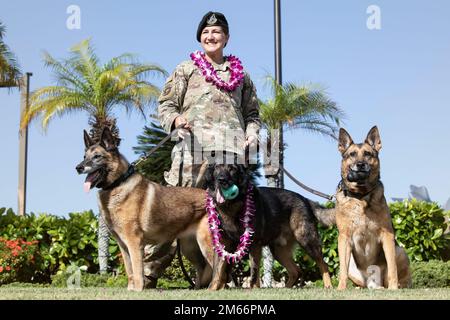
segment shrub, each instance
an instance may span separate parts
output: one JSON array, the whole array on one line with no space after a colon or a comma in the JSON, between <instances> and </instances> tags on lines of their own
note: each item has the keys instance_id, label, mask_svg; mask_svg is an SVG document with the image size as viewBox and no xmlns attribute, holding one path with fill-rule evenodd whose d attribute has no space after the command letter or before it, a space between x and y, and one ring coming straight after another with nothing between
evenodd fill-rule
<instances>
[{"instance_id":1,"label":"shrub","mask_svg":"<svg viewBox=\"0 0 450 320\"><path fill-rule=\"evenodd\" d=\"M411 263L412 278L413 288L431 288L446 287L450 287L450 261L445 262L437 260L431 260L426 262L415 262Z\"/></svg>"},{"instance_id":2,"label":"shrub","mask_svg":"<svg viewBox=\"0 0 450 320\"><path fill-rule=\"evenodd\" d=\"M165 271L162 277L158 279L157 287L166 289L171 288L189 288L190 286L189 282L186 279L182 271L179 261L178 256L177 252L171 264ZM195 269L189 261L184 257L182 257L183 264L190 278L195 280Z\"/></svg>"},{"instance_id":3,"label":"shrub","mask_svg":"<svg viewBox=\"0 0 450 320\"><path fill-rule=\"evenodd\" d=\"M117 287L126 288L128 281L127 276L123 275L101 274L94 274L83 272L81 272L80 277L80 287ZM52 276L51 279L52 279L51 286L54 287L64 288L68 287L67 281L72 274L73 276L73 272L58 272L57 274Z\"/></svg>"},{"instance_id":4,"label":"shrub","mask_svg":"<svg viewBox=\"0 0 450 320\"><path fill-rule=\"evenodd\" d=\"M396 232L396 239L399 245L405 248L411 261L426 261L434 259L442 259L443 250L450 246L450 235L442 235L449 225L445 219L446 212L436 203L429 203L413 199L400 202L390 203L390 207L394 228Z\"/></svg>"},{"instance_id":5,"label":"shrub","mask_svg":"<svg viewBox=\"0 0 450 320\"><path fill-rule=\"evenodd\" d=\"M27 282L31 281L34 273L33 271L38 248L37 241L25 241L21 239L15 240L7 240L0 237L0 284L8 283L18 281Z\"/></svg>"},{"instance_id":6,"label":"shrub","mask_svg":"<svg viewBox=\"0 0 450 320\"><path fill-rule=\"evenodd\" d=\"M59 270L64 270L71 264L87 266L88 272L93 273L98 272L98 249L97 241L98 219L91 210L79 213L70 213L69 218L59 217L47 214L36 215L32 213L25 216L18 216L10 209L0 208L0 237L11 240L18 239L24 239L24 241L38 241L39 260L37 258L33 270L32 281L41 282L50 282L50 277L55 274ZM112 268L117 268L119 265L119 252L117 244L115 240L111 238L109 250L111 255L109 263Z\"/></svg>"}]
</instances>

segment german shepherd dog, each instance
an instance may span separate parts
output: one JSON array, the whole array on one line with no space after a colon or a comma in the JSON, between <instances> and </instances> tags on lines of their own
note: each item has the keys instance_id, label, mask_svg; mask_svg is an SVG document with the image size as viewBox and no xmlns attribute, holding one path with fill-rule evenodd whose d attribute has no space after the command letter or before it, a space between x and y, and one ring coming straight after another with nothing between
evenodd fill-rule
<instances>
[{"instance_id":1,"label":"german shepherd dog","mask_svg":"<svg viewBox=\"0 0 450 320\"><path fill-rule=\"evenodd\" d=\"M206 218L205 201L205 190L193 188L165 187L150 181L138 173L134 173L126 159L119 153L115 140L112 136L110 130L106 128L102 133L100 142L94 143L84 130L85 153L84 160L75 168L79 174L87 174L85 182L85 190L87 191L95 187L99 188L98 198L101 214L111 233L118 243L124 260L126 272L128 276L128 290L142 291L144 287L143 260L143 253L144 245L149 243L154 244L172 241L177 238L194 235L199 239L199 245L203 253L211 249L211 245L203 235L197 233L197 225Z\"/></svg>"},{"instance_id":2,"label":"german shepherd dog","mask_svg":"<svg viewBox=\"0 0 450 320\"><path fill-rule=\"evenodd\" d=\"M331 225L335 223L333 214L329 215L326 209L294 192L282 189L263 187L253 187L253 197L256 209L255 215L253 241L249 250L251 271L250 284L251 288L260 286L259 269L262 247L268 245L275 259L287 269L288 275L286 287L292 287L300 277L301 271L293 259L293 247L296 242L300 244L318 265L324 281L324 286L328 288L332 287L327 266L323 259L320 239L316 224L316 218L325 225ZM234 252L244 230L239 220L239 216L244 207L245 200L248 184L254 183L250 168L241 164L211 164L208 168L205 177L209 193L214 200L221 223L222 233L222 242L228 252ZM222 289L227 281L228 270L230 266L214 252L213 265L213 277L209 289L214 290ZM221 190L229 188L235 184L239 190L238 196L232 200L226 200Z\"/></svg>"},{"instance_id":3,"label":"german shepherd dog","mask_svg":"<svg viewBox=\"0 0 450 320\"><path fill-rule=\"evenodd\" d=\"M380 180L380 163L378 155L381 148L381 141L378 129L375 125L369 132L364 143L355 144L349 134L342 128L340 129L338 149L342 155L341 172L341 180L336 195L336 221L339 233L338 242L338 247L340 266L340 272L338 289L345 289L348 277L359 287L396 289L411 287L411 276L408 258L404 249L395 245L394 231L388 206L385 199L383 185Z\"/></svg>"}]
</instances>

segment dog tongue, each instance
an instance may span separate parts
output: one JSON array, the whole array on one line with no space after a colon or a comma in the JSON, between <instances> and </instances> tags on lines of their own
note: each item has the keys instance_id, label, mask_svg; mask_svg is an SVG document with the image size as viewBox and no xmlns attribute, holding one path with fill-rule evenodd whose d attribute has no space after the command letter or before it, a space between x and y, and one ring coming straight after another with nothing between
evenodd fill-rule
<instances>
[{"instance_id":1,"label":"dog tongue","mask_svg":"<svg viewBox=\"0 0 450 320\"><path fill-rule=\"evenodd\" d=\"M83 189L85 193L89 193L89 192L91 188L91 182L86 181L83 186Z\"/></svg>"},{"instance_id":2,"label":"dog tongue","mask_svg":"<svg viewBox=\"0 0 450 320\"><path fill-rule=\"evenodd\" d=\"M218 188L216 195L216 199L217 203L221 204L225 202L225 200L221 194L220 190Z\"/></svg>"}]
</instances>

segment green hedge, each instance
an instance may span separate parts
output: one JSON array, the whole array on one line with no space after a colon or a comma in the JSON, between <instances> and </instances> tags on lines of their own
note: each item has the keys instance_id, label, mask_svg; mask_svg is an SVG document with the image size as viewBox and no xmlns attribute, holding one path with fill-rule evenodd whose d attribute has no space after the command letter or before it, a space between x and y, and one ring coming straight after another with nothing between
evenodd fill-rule
<instances>
[{"instance_id":1,"label":"green hedge","mask_svg":"<svg viewBox=\"0 0 450 320\"><path fill-rule=\"evenodd\" d=\"M406 200L402 202L395 202L390 204L390 209L392 217L394 228L396 232L396 239L399 245L405 248L409 256L412 261L427 261L435 259L442 259L443 251L450 246L450 234L444 235L444 231L448 228L448 224L444 218L450 214L444 211L437 203L430 203L414 200Z\"/></svg>"},{"instance_id":2,"label":"green hedge","mask_svg":"<svg viewBox=\"0 0 450 320\"><path fill-rule=\"evenodd\" d=\"M79 213L70 213L68 218L60 217L47 214L18 216L10 209L0 208L0 238L12 240L19 239L26 241L37 241L38 248L34 264L28 266L31 270L28 282L50 282L51 277L59 270L64 270L68 265L86 266L89 273L98 272L98 249L97 240L98 218L91 210ZM117 268L120 264L118 246L114 239L110 239L110 245L109 250L111 254L109 263L112 268ZM3 271L0 275L0 284L6 277L7 273ZM13 265L9 267L17 270L20 266ZM10 276L9 282L19 280ZM8 262L0 261L0 266Z\"/></svg>"},{"instance_id":3,"label":"green hedge","mask_svg":"<svg viewBox=\"0 0 450 320\"><path fill-rule=\"evenodd\" d=\"M450 261L431 260L426 262L423 261L419 262L414 262L411 264L412 278L413 288L431 288L450 287Z\"/></svg>"},{"instance_id":4,"label":"green hedge","mask_svg":"<svg viewBox=\"0 0 450 320\"><path fill-rule=\"evenodd\" d=\"M119 287L126 288L128 283L128 278L124 275L98 274L92 274L84 272L81 272L80 281L80 287ZM68 272L60 272L51 277L52 281L50 286L55 287L65 288L68 286L67 282L72 273Z\"/></svg>"}]
</instances>

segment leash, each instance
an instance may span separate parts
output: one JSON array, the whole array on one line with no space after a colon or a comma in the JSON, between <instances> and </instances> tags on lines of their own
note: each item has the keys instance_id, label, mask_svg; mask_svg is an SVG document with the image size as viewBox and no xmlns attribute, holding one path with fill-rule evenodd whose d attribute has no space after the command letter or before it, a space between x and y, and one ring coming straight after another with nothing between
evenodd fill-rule
<instances>
[{"instance_id":1,"label":"leash","mask_svg":"<svg viewBox=\"0 0 450 320\"><path fill-rule=\"evenodd\" d=\"M329 195L313 189L307 186L298 180L280 164L280 168L292 181L305 190L311 193L324 198L330 201L332 201L335 196L333 195ZM258 142L262 142L261 141L258 137Z\"/></svg>"},{"instance_id":2,"label":"leash","mask_svg":"<svg viewBox=\"0 0 450 320\"><path fill-rule=\"evenodd\" d=\"M174 134L178 129L183 127L185 125L183 124L182 124L177 127L169 134L163 139L153 148L147 153L143 153L143 155L139 158L130 164L126 172L116 179L113 183L108 186L101 188L104 190L110 190L118 186L136 172L136 166L143 161L147 159L157 150L170 139L171 139Z\"/></svg>"},{"instance_id":3,"label":"leash","mask_svg":"<svg viewBox=\"0 0 450 320\"><path fill-rule=\"evenodd\" d=\"M181 124L177 127L171 132L163 139L153 148L148 152L144 152L142 156L136 160L129 165L135 168L138 164L147 159L157 150L163 145L170 139L171 139L174 134L181 128L184 127L185 124Z\"/></svg>"},{"instance_id":4,"label":"leash","mask_svg":"<svg viewBox=\"0 0 450 320\"><path fill-rule=\"evenodd\" d=\"M134 170L138 164L147 159L171 138L176 133L178 129L182 128L186 124L181 124L177 127L169 134L163 139L153 148L149 152L145 153L139 158L130 164L127 177L133 173L134 173ZM286 175L294 182L299 186L309 192L316 195L324 198L330 201L333 201L334 196L323 193L319 191L313 189L305 185L298 180L283 167L281 165L281 168Z\"/></svg>"},{"instance_id":5,"label":"leash","mask_svg":"<svg viewBox=\"0 0 450 320\"><path fill-rule=\"evenodd\" d=\"M195 288L195 284L189 275L185 268L182 258L181 250L180 245L180 241L181 240L177 239L177 255L178 261L180 265L182 272L185 278L189 283L191 287L191 289L193 289Z\"/></svg>"},{"instance_id":6,"label":"leash","mask_svg":"<svg viewBox=\"0 0 450 320\"><path fill-rule=\"evenodd\" d=\"M181 124L178 126L164 138L153 148L149 152L145 153L145 151L138 159L134 161L130 164L128 172L133 172L138 164L147 159L171 138L180 128L184 127L185 124ZM176 251L179 264L181 268L183 274L185 278L189 283L192 289L195 288L195 283L193 282L185 268L182 258L180 243L179 239L177 239L177 247Z\"/></svg>"},{"instance_id":7,"label":"leash","mask_svg":"<svg viewBox=\"0 0 450 320\"><path fill-rule=\"evenodd\" d=\"M332 201L334 197L334 195L329 195L313 189L305 185L298 180L283 167L281 165L281 168L286 175L294 182L299 186L307 191L311 193L329 200L330 201Z\"/></svg>"}]
</instances>

